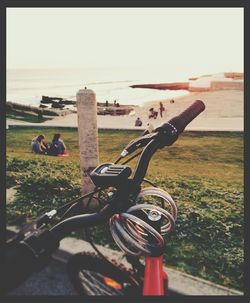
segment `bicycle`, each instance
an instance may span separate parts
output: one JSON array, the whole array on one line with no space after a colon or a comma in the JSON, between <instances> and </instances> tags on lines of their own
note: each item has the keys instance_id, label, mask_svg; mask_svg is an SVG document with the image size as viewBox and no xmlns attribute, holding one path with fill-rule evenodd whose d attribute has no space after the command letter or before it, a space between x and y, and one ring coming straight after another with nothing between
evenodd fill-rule
<instances>
[{"instance_id":1,"label":"bicycle","mask_svg":"<svg viewBox=\"0 0 250 303\"><path fill-rule=\"evenodd\" d=\"M89 174L96 188L92 192L66 204L58 209L46 213L30 224L10 241L6 244L5 259L5 278L1 289L6 293L20 284L34 271L39 271L49 263L51 255L59 246L61 239L78 229L84 228L87 232L88 239L97 253L82 252L71 257L67 266L69 278L80 295L134 295L155 296L171 295L168 289L168 276L163 270L163 257L165 241L163 235L172 232L177 216L177 208L175 202L169 194L145 178L150 159L158 149L171 145L176 141L187 125L205 109L203 101L197 100L181 114L162 124L153 131L145 130L142 135L128 144L114 163L105 163L98 166ZM116 244L125 254L128 262L133 266L130 270L121 264L107 258L101 253L90 239L89 228L108 222L111 234ZM139 156L132 178L132 169L125 164ZM92 212L90 205L94 201L99 203L98 211ZM49 226L60 212L64 212L53 226ZM142 181L149 183L151 187L141 188ZM90 212L82 215L84 200L84 208ZM140 256L145 256L145 265L140 260ZM130 155L130 157L120 165L119 162Z\"/></svg>"}]
</instances>

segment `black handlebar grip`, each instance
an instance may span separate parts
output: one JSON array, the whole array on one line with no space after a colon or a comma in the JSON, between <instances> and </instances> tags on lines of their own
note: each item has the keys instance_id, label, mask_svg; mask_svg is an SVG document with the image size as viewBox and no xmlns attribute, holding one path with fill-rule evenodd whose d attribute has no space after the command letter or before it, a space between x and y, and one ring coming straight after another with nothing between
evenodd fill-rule
<instances>
[{"instance_id":1,"label":"black handlebar grip","mask_svg":"<svg viewBox=\"0 0 250 303\"><path fill-rule=\"evenodd\" d=\"M203 112L205 108L205 104L200 100L196 100L195 102L179 115L171 119L168 123L172 125L176 128L178 133L184 132L183 131L188 124L202 112Z\"/></svg>"}]
</instances>

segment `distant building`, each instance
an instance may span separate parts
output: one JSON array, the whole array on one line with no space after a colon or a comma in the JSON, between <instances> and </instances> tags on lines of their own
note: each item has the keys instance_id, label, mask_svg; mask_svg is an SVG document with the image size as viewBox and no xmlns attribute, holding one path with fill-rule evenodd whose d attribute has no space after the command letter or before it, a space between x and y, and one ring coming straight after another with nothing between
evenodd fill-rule
<instances>
[{"instance_id":1,"label":"distant building","mask_svg":"<svg viewBox=\"0 0 250 303\"><path fill-rule=\"evenodd\" d=\"M218 73L220 74L206 75L202 76L198 78L190 78L189 81L189 91L194 92L208 91L225 90L244 90L244 74L242 73Z\"/></svg>"}]
</instances>

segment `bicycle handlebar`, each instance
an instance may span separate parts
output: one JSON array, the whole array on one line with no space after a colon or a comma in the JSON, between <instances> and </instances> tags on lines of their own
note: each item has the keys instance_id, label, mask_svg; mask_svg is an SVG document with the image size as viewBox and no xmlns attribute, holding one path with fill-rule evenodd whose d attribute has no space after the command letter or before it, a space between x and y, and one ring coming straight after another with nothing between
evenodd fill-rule
<instances>
[{"instance_id":1,"label":"bicycle handlebar","mask_svg":"<svg viewBox=\"0 0 250 303\"><path fill-rule=\"evenodd\" d=\"M139 160L136 167L133 180L138 184L140 184L144 178L151 158L157 149L172 145L178 138L178 136L192 120L200 114L205 108L205 106L203 102L199 100L196 101L179 115L174 117L166 123L163 124L154 130L154 133L157 135L152 134L151 141L149 141L147 145L143 151Z\"/></svg>"},{"instance_id":2,"label":"bicycle handlebar","mask_svg":"<svg viewBox=\"0 0 250 303\"><path fill-rule=\"evenodd\" d=\"M107 220L116 212L126 211L129 206L128 202L129 191L125 189L121 196L112 203L105 206L99 213L78 215L64 220L53 227L50 230L46 229L37 233L32 234L19 243L15 250L7 253L5 263L5 271L6 275L1 287L5 292L17 286L33 272L41 269L48 263L53 252L58 248L60 240L71 232L79 228L97 225ZM156 133L147 144L138 162L135 172L134 177L132 181L137 184L140 184L144 177L150 160L155 151L159 148L173 144L177 140L178 136L192 120L196 117L206 108L202 101L197 100L183 112L157 128L154 132Z\"/></svg>"},{"instance_id":3,"label":"bicycle handlebar","mask_svg":"<svg viewBox=\"0 0 250 303\"><path fill-rule=\"evenodd\" d=\"M200 100L196 100L195 102L180 114L171 119L166 123L159 127L165 128L169 125L172 125L178 134L179 134L184 131L185 127L195 118L203 111L204 111L205 107L204 103Z\"/></svg>"}]
</instances>

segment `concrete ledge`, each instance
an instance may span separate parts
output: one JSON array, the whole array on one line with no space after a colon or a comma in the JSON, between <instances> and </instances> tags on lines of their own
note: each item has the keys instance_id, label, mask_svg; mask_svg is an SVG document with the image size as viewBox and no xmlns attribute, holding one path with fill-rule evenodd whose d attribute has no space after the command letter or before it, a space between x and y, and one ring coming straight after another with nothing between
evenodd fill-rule
<instances>
[{"instance_id":1,"label":"concrete ledge","mask_svg":"<svg viewBox=\"0 0 250 303\"><path fill-rule=\"evenodd\" d=\"M232 289L210 282L203 279L186 274L168 267L165 267L166 272L168 273L169 281L169 289L181 295L196 295L221 296L240 296L244 295L242 292ZM88 242L69 237L63 239L60 243L60 248L53 254L53 258L59 261L66 263L69 257L73 254L85 251L94 251L92 247ZM116 251L103 246L97 245L98 249L106 256L110 258L114 259L120 262L129 267L131 266L126 260L123 255L122 251Z\"/></svg>"},{"instance_id":2,"label":"concrete ledge","mask_svg":"<svg viewBox=\"0 0 250 303\"><path fill-rule=\"evenodd\" d=\"M224 128L216 128L216 127L208 129L205 127L192 127L185 129L185 132L190 132L188 131L195 132L236 132L241 133L245 131L242 129L228 128L222 129ZM47 128L68 129L73 129L77 130L78 128L79 127L72 126L50 125L42 125L32 124L28 125L24 124L20 125L13 125L8 125L8 129L23 128ZM123 128L115 127L117 128L102 127L98 127L98 130L105 130L124 131L134 131L143 132L145 128L137 128L133 127L129 128Z\"/></svg>"},{"instance_id":3,"label":"concrete ledge","mask_svg":"<svg viewBox=\"0 0 250 303\"><path fill-rule=\"evenodd\" d=\"M58 128L65 129L63 128L74 129L78 129L78 127L72 126L67 126L55 125L51 125L35 124L19 124L21 125L15 124L11 124L13 125L8 125L8 129L21 128Z\"/></svg>"}]
</instances>

